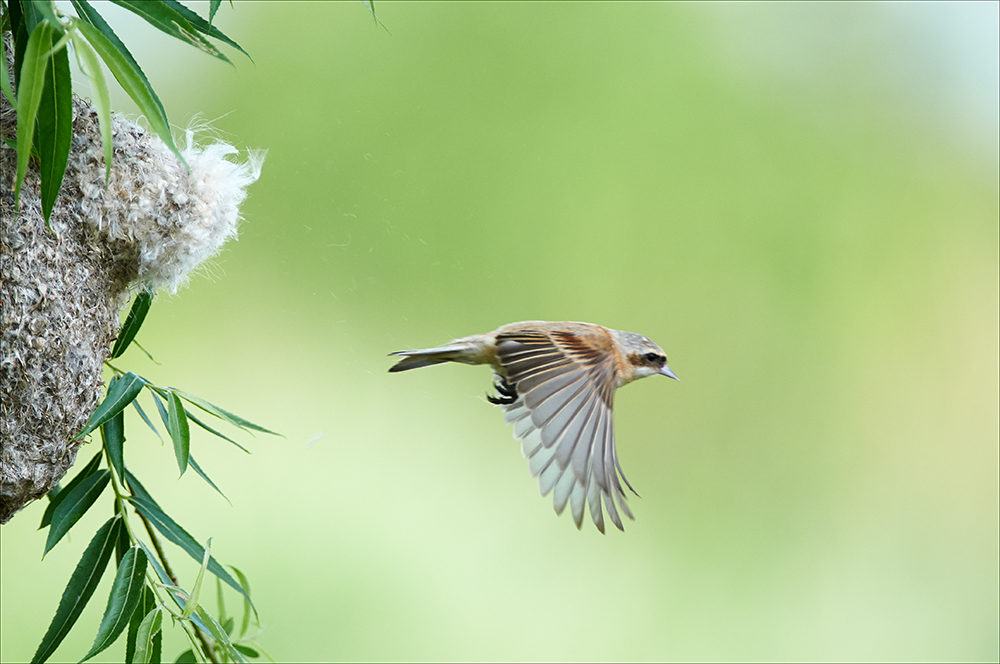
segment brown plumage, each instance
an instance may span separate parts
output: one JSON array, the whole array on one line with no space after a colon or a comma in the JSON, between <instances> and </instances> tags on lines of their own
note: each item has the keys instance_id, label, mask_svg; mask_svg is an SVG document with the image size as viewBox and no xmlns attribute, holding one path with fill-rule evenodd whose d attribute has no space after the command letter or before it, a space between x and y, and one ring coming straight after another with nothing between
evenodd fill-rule
<instances>
[{"instance_id":1,"label":"brown plumage","mask_svg":"<svg viewBox=\"0 0 1000 664\"><path fill-rule=\"evenodd\" d=\"M555 510L560 515L569 502L577 528L581 528L585 503L589 505L592 519L599 530L604 533L604 509L615 526L624 531L618 508L629 518L635 520L626 503L622 482L635 493L625 478L616 454L613 423L613 398L615 390L639 378L657 374L677 379L669 367L662 349L643 335L615 330L590 323L529 321L505 325L492 332L456 339L443 347L391 353L403 357L388 371L395 372L446 362L489 365L493 369L499 397L487 397L492 402L503 406L506 423L511 424L543 496L552 491Z\"/></svg>"}]
</instances>

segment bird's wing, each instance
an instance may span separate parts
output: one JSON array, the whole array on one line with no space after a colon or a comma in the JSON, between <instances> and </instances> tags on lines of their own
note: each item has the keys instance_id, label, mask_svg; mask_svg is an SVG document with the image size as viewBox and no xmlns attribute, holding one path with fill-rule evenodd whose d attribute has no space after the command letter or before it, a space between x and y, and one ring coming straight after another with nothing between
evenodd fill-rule
<instances>
[{"instance_id":1,"label":"bird's wing","mask_svg":"<svg viewBox=\"0 0 1000 664\"><path fill-rule=\"evenodd\" d=\"M592 518L600 531L604 532L603 504L615 526L624 530L615 502L629 518L635 520L626 503L622 481L631 488L621 471L615 448L612 405L616 381L616 368L610 339L585 337L563 330L548 331L524 331L497 335L498 359L509 384L516 387L518 398L505 407L505 421L514 426L514 437L522 441L522 452L528 460L531 473L537 477L542 496L554 491L554 508L560 514L569 501L577 528L581 527L585 503L589 503Z\"/></svg>"}]
</instances>

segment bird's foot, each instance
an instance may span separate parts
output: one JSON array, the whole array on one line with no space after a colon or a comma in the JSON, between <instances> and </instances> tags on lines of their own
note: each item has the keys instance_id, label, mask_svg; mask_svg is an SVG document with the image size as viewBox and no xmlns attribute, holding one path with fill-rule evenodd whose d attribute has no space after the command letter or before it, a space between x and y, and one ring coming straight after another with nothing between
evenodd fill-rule
<instances>
[{"instance_id":1,"label":"bird's foot","mask_svg":"<svg viewBox=\"0 0 1000 664\"><path fill-rule=\"evenodd\" d=\"M486 395L486 399L491 403L498 405L509 405L513 403L517 400L518 396L515 386L510 385L505 379L501 379L499 382L495 382L494 386L499 396Z\"/></svg>"}]
</instances>

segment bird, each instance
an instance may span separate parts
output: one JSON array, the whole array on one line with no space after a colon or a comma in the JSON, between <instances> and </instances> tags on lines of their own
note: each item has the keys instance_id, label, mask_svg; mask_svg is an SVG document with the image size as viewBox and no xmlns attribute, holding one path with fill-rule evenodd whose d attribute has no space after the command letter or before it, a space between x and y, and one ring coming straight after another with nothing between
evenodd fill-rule
<instances>
[{"instance_id":1,"label":"bird","mask_svg":"<svg viewBox=\"0 0 1000 664\"><path fill-rule=\"evenodd\" d=\"M449 362L491 366L497 396L487 395L488 402L502 406L507 424L512 424L514 437L521 442L521 449L543 497L552 491L554 511L560 516L569 502L577 530L581 529L586 503L598 531L605 533L604 509L617 529L625 531L618 510L634 521L622 483L638 496L621 469L616 450L613 422L613 399L615 390L640 378L659 374L680 380L670 368L663 349L643 335L581 322L524 321L505 325L491 332L459 338L437 348L393 352L388 355L402 357L388 371L398 372Z\"/></svg>"}]
</instances>

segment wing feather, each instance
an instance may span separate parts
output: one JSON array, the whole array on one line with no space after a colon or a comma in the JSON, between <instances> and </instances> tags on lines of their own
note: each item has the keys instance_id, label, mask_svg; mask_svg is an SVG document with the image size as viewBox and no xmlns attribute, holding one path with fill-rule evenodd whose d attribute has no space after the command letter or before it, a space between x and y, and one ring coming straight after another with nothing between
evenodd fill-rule
<instances>
[{"instance_id":1,"label":"wing feather","mask_svg":"<svg viewBox=\"0 0 1000 664\"><path fill-rule=\"evenodd\" d=\"M536 416L532 411L532 419L536 426L543 431L543 442L548 446L554 445L558 441L562 440L571 426L579 426L579 423L575 424L581 412L588 408L593 398L593 390L585 387L580 391L574 394L566 394L562 403L544 422L541 418L545 413Z\"/></svg>"},{"instance_id":2,"label":"wing feather","mask_svg":"<svg viewBox=\"0 0 1000 664\"><path fill-rule=\"evenodd\" d=\"M526 407L534 412L534 419L538 421L547 419L545 414L559 407L565 401L566 395L572 395L585 388L588 377L587 372L580 370L564 370L560 372L549 372L549 378L526 393L524 401Z\"/></svg>"},{"instance_id":3,"label":"wing feather","mask_svg":"<svg viewBox=\"0 0 1000 664\"><path fill-rule=\"evenodd\" d=\"M526 458L530 458L540 449L544 447L541 438L541 433L536 429L534 429L521 438L521 447L522 455Z\"/></svg>"},{"instance_id":4,"label":"wing feather","mask_svg":"<svg viewBox=\"0 0 1000 664\"><path fill-rule=\"evenodd\" d=\"M580 529L582 525L582 521L587 493L587 485L578 478L573 478L575 479L573 488L570 494L570 502L573 518L577 528ZM572 475L571 471L567 468L566 472Z\"/></svg>"},{"instance_id":5,"label":"wing feather","mask_svg":"<svg viewBox=\"0 0 1000 664\"><path fill-rule=\"evenodd\" d=\"M590 450L591 472L601 490L606 493L610 489L605 470L605 451L609 442L608 437L609 423L611 411L605 408L599 408L597 412L597 420Z\"/></svg>"},{"instance_id":6,"label":"wing feather","mask_svg":"<svg viewBox=\"0 0 1000 664\"><path fill-rule=\"evenodd\" d=\"M539 490L542 496L546 495L552 490L561 476L565 471L559 467L557 463L551 463L538 474L538 480Z\"/></svg>"},{"instance_id":7,"label":"wing feather","mask_svg":"<svg viewBox=\"0 0 1000 664\"><path fill-rule=\"evenodd\" d=\"M529 468L530 472L533 477L538 477L543 471L547 469L553 460L556 450L553 448L547 448L541 445L539 445L529 458Z\"/></svg>"},{"instance_id":8,"label":"wing feather","mask_svg":"<svg viewBox=\"0 0 1000 664\"><path fill-rule=\"evenodd\" d=\"M619 509L630 519L634 518L626 503L622 482L631 489L621 470L615 447L612 406L616 372L613 357L599 345L604 341L587 339L565 330L530 330L497 335L497 354L503 378L518 391L518 399L504 407L506 423L513 425L515 438L519 439L532 476L538 477L539 492L544 496L552 492L554 509L559 515L569 503L576 526L581 527L586 505L598 530L605 532L604 510L616 528L623 530Z\"/></svg>"},{"instance_id":9,"label":"wing feather","mask_svg":"<svg viewBox=\"0 0 1000 664\"><path fill-rule=\"evenodd\" d=\"M605 531L603 512L601 506L601 490L591 476L588 486L587 497L590 508L591 516L599 531L603 534Z\"/></svg>"},{"instance_id":10,"label":"wing feather","mask_svg":"<svg viewBox=\"0 0 1000 664\"><path fill-rule=\"evenodd\" d=\"M598 431L603 405L597 400L592 398L588 401L586 416L575 418L574 423L583 420L577 432L567 429L567 436L574 435L575 439L570 446L568 439L560 443L559 452L566 448L570 450L570 461L572 462L574 471L578 478L591 477L591 455L597 440Z\"/></svg>"},{"instance_id":11,"label":"wing feather","mask_svg":"<svg viewBox=\"0 0 1000 664\"><path fill-rule=\"evenodd\" d=\"M513 403L509 404L504 407L505 413L504 424L511 424L524 417L530 417L530 412L524 405L522 399L516 399Z\"/></svg>"},{"instance_id":12,"label":"wing feather","mask_svg":"<svg viewBox=\"0 0 1000 664\"><path fill-rule=\"evenodd\" d=\"M576 478L570 468L561 469L561 474L554 488L554 492L553 502L556 513L561 515L566 505L572 491L577 484ZM557 468L559 464L554 464Z\"/></svg>"},{"instance_id":13,"label":"wing feather","mask_svg":"<svg viewBox=\"0 0 1000 664\"><path fill-rule=\"evenodd\" d=\"M522 439L532 433L537 427L535 427L530 416L526 416L514 422L514 435L516 439Z\"/></svg>"}]
</instances>

